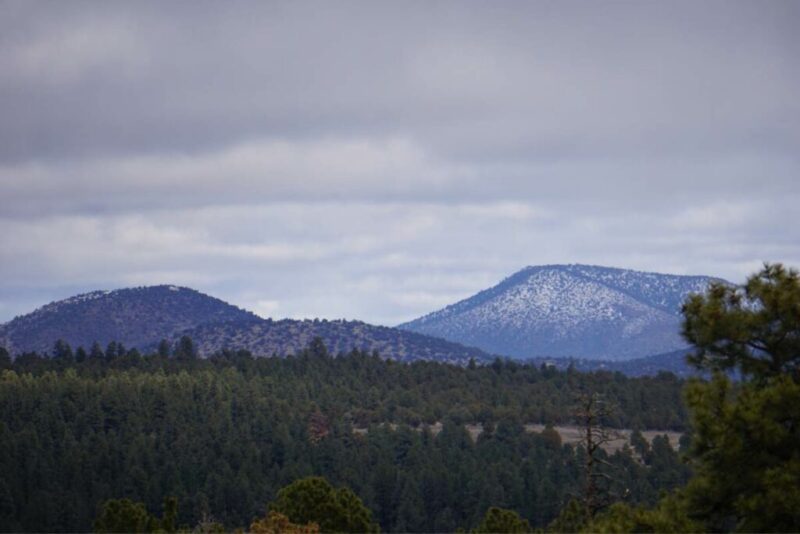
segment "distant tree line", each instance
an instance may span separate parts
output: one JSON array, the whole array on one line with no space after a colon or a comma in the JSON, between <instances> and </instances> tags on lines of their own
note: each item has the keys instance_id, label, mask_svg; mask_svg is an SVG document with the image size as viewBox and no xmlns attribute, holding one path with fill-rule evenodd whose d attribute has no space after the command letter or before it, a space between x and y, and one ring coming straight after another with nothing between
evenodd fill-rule
<instances>
[{"instance_id":1,"label":"distant tree line","mask_svg":"<svg viewBox=\"0 0 800 534\"><path fill-rule=\"evenodd\" d=\"M0 525L7 531L84 531L90 529L108 501L125 499L155 513L169 496L180 502L175 524L193 527L211 518L226 528L247 527L256 517L269 521L265 504L277 500L279 489L307 476L322 476L338 487L346 487L361 499L380 529L388 531L449 531L482 525L489 507L513 510L535 527L550 523L581 485L582 448L563 444L552 428L540 434L524 431L524 422L569 423L576 390L599 391L619 408L604 424L619 427L684 429L686 417L680 394L682 382L669 374L633 380L620 374L562 371L499 360L488 366L458 366L428 362L402 364L357 351L333 357L318 339L298 355L285 358L256 358L244 351L223 351L206 360L197 358L191 340L186 337L173 347L163 343L155 353L143 355L118 343L74 350L61 341L49 357L31 353L0 360L0 448ZM684 484L690 473L664 438L610 455L602 452L604 460L616 466L632 503L655 504L660 491ZM474 442L463 424L483 422L484 433ZM439 435L415 426L443 421ZM489 521L508 519L494 512Z\"/></svg>"},{"instance_id":2,"label":"distant tree line","mask_svg":"<svg viewBox=\"0 0 800 534\"><path fill-rule=\"evenodd\" d=\"M619 374L560 371L499 360L490 365L462 367L424 362L402 365L357 351L333 358L318 339L296 357L258 359L245 352L224 351L207 360L198 359L189 338L145 356L116 344L81 351L57 342L52 358L30 353L13 360L0 350L0 527L6 531L175 531L188 529L206 533L245 527L252 532L389 531L415 532L469 530L476 532L526 532L539 527L551 532L797 532L800 526L800 274L771 264L740 288L715 283L705 295L692 296L684 306L684 336L696 346L690 363L710 377L681 382L667 372L652 378L629 379ZM693 441L676 453L663 436L649 443L636 431L629 445L611 454L596 445L605 439L605 429L621 426L685 428L686 411L679 399L683 388L688 407ZM582 392L586 443L566 445L551 425L539 433L526 432L522 422L567 422L576 392ZM463 424L482 421L484 430L475 441ZM445 421L438 435L416 424ZM600 410L594 399L615 405L616 411ZM603 477L608 484L591 483L591 477Z\"/></svg>"},{"instance_id":3,"label":"distant tree line","mask_svg":"<svg viewBox=\"0 0 800 534\"><path fill-rule=\"evenodd\" d=\"M4 349L0 348L0 368L37 376L50 372L61 374L70 369L82 377L100 378L119 371L171 374L196 371L234 369L249 377L268 377L276 382L282 399L289 397L288 387L302 391L304 400L316 403L327 413L344 416L355 426L383 423L430 424L447 419L460 423L486 423L511 418L524 423L566 424L572 422L572 407L577 391L591 391L601 395L618 408L603 421L608 427L672 430L682 431L687 428L688 417L681 394L684 381L665 371L652 377L628 377L619 372L597 371L583 374L571 368L563 371L544 365L531 365L497 358L492 364L460 366L426 361L399 363L357 350L333 357L319 338L312 340L308 348L293 356L261 358L243 350L223 350L207 358L198 358L192 339L184 335L175 345L163 340L154 353L143 355L136 349L127 349L121 343L111 342L103 349L97 342L87 350L79 346L75 351L65 342L57 341L51 354L23 353L12 360Z\"/></svg>"}]
</instances>

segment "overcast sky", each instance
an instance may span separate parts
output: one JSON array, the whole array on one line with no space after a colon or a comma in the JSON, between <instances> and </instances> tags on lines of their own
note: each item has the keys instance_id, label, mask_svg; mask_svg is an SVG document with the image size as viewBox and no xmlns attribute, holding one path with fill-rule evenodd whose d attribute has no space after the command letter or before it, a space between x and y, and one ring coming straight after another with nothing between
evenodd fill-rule
<instances>
[{"instance_id":1,"label":"overcast sky","mask_svg":"<svg viewBox=\"0 0 800 534\"><path fill-rule=\"evenodd\" d=\"M554 2L42 2L0 0L0 322L53 300L90 290L167 283L193 287L265 316L346 318L393 325L471 295L529 264L587 263L671 273L717 275L737 282L769 260L800 267L800 1Z\"/></svg>"}]
</instances>

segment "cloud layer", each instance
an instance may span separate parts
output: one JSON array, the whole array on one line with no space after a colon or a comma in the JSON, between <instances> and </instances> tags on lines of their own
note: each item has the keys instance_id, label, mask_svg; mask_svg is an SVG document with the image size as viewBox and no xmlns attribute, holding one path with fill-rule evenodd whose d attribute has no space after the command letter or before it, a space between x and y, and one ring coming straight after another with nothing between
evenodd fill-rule
<instances>
[{"instance_id":1,"label":"cloud layer","mask_svg":"<svg viewBox=\"0 0 800 534\"><path fill-rule=\"evenodd\" d=\"M741 279L766 259L800 266L800 231L794 223L799 202L800 83L800 10L795 2L699 2L695 3L450 2L135 3L131 4L6 2L0 5L0 112L0 321L76 291L165 282L193 286L269 316L357 318L390 325L472 294L527 264L579 262Z\"/></svg>"}]
</instances>

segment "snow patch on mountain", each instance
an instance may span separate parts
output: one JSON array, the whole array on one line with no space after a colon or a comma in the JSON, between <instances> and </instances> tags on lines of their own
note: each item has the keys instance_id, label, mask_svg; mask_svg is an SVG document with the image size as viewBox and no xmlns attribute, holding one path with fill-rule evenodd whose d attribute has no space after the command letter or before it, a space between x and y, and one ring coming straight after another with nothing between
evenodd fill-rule
<instances>
[{"instance_id":1,"label":"snow patch on mountain","mask_svg":"<svg viewBox=\"0 0 800 534\"><path fill-rule=\"evenodd\" d=\"M556 265L527 268L509 277L496 286L450 306L399 327L479 347L487 351L521 357L561 356L591 358L625 359L678 349L686 345L679 335L680 305L690 293L703 291L712 279L708 277L666 275L584 265Z\"/></svg>"}]
</instances>

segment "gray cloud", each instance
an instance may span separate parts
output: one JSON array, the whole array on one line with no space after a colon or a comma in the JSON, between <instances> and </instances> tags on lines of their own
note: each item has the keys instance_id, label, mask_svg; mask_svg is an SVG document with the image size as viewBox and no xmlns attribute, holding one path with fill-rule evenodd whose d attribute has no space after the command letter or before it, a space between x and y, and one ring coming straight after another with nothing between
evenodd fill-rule
<instances>
[{"instance_id":1,"label":"gray cloud","mask_svg":"<svg viewBox=\"0 0 800 534\"><path fill-rule=\"evenodd\" d=\"M800 137L798 4L790 2L725 2L623 2L217 3L194 2L68 3L6 2L0 5L0 240L0 321L49 300L84 289L164 282L192 285L269 315L348 317L392 324L466 296L527 264L576 261L673 272L713 274L739 280L766 259L800 265L800 234L793 222L800 195L798 181Z\"/></svg>"}]
</instances>

